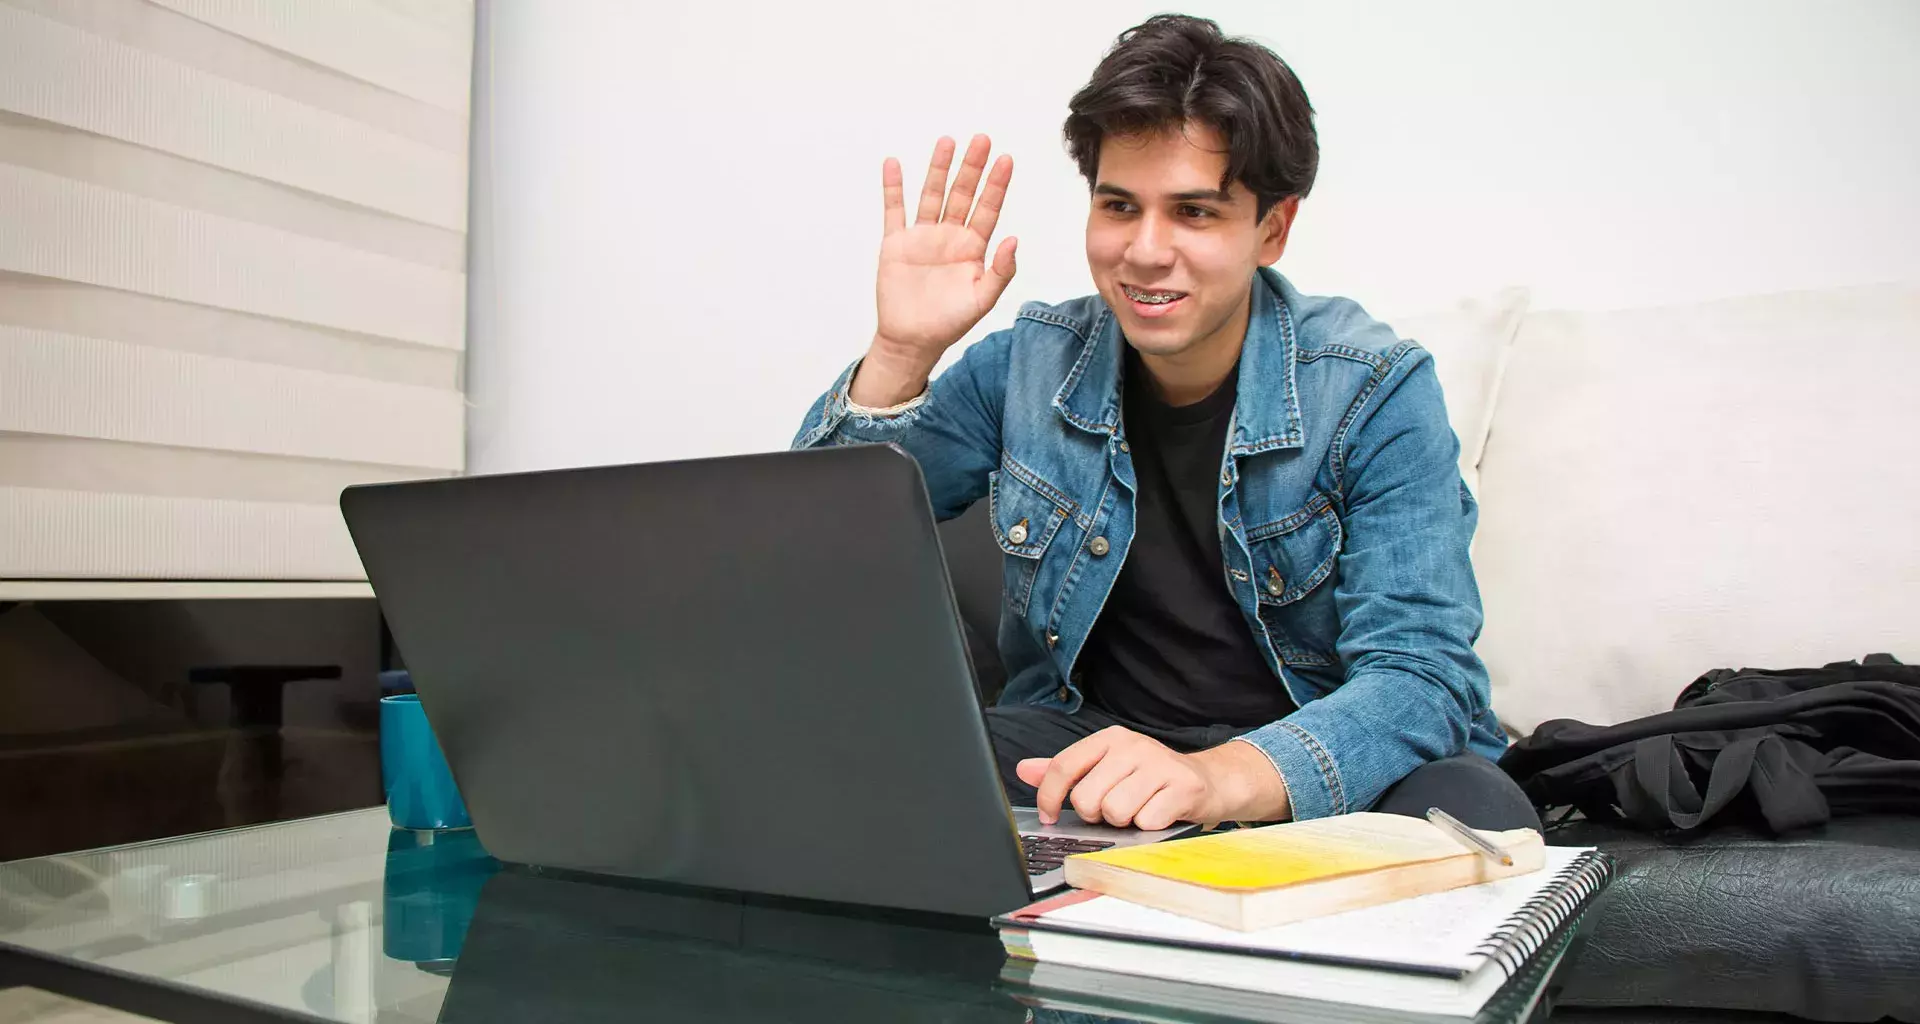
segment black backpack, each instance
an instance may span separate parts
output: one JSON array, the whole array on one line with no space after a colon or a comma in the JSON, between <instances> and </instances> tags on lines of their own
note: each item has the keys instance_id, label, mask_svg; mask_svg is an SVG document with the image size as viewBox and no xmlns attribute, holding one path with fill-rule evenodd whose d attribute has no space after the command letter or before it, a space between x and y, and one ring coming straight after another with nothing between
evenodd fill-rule
<instances>
[{"instance_id":1,"label":"black backpack","mask_svg":"<svg viewBox=\"0 0 1920 1024\"><path fill-rule=\"evenodd\" d=\"M1832 817L1873 813L1920 813L1920 666L1906 666L1887 654L1815 668L1782 671L1721 669L1705 674L1681 691L1673 710L1607 727L1566 720L1547 721L1499 761L1541 809L1576 808L1592 820L1619 820L1648 829L1685 832L1732 821L1760 826L1776 834L1822 824Z\"/></svg>"}]
</instances>

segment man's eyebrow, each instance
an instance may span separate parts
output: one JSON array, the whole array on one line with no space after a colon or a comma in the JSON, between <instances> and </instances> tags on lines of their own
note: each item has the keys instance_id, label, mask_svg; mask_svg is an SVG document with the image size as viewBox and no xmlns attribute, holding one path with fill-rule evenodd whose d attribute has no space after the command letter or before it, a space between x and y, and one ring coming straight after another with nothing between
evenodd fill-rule
<instances>
[{"instance_id":1,"label":"man's eyebrow","mask_svg":"<svg viewBox=\"0 0 1920 1024\"><path fill-rule=\"evenodd\" d=\"M1226 203L1233 201L1230 192L1226 189L1207 189L1187 191L1173 194L1168 199L1179 202L1200 201L1209 201Z\"/></svg>"},{"instance_id":2,"label":"man's eyebrow","mask_svg":"<svg viewBox=\"0 0 1920 1024\"><path fill-rule=\"evenodd\" d=\"M1180 202L1204 201L1229 203L1233 200L1228 189L1199 189L1173 193L1166 198L1170 201ZM1096 185L1093 190L1095 194L1108 195L1132 201L1138 198L1131 192L1114 184L1102 182Z\"/></svg>"}]
</instances>

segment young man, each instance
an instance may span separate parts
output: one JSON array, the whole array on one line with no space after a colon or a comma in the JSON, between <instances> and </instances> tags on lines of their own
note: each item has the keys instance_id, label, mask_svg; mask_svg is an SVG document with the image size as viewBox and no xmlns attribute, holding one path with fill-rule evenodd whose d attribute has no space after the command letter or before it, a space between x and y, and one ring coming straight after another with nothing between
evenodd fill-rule
<instances>
[{"instance_id":1,"label":"young man","mask_svg":"<svg viewBox=\"0 0 1920 1024\"><path fill-rule=\"evenodd\" d=\"M1000 647L1009 681L987 720L1010 798L1052 819L1068 804L1085 819L1157 830L1176 821L1281 820L1377 809L1419 814L1437 804L1480 828L1539 824L1519 789L1488 761L1506 746L1473 645L1482 617L1468 552L1477 511L1456 470L1457 449L1429 355L1345 300L1303 296L1274 270L1319 159L1310 103L1292 72L1273 52L1197 18L1161 15L1123 34L1070 105L1064 136L1091 190L1085 251L1099 294L1053 306L1031 303L929 386L936 360L993 307L1015 273L1013 237L985 258L1013 169L1004 155L988 171L989 140L976 135L949 190L954 141L941 139L909 226L898 162L886 160L877 329L866 354L810 411L795 446L896 442L920 462L937 515L948 519L985 498L1006 568Z\"/></svg>"}]
</instances>

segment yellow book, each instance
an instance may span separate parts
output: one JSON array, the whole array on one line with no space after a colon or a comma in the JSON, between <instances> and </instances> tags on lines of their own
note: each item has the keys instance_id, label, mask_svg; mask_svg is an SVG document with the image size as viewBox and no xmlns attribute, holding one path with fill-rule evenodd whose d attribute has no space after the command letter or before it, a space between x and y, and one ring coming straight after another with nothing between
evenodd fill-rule
<instances>
[{"instance_id":1,"label":"yellow book","mask_svg":"<svg viewBox=\"0 0 1920 1024\"><path fill-rule=\"evenodd\" d=\"M1542 834L1530 829L1480 833L1514 859L1512 867L1499 864L1465 847L1458 837L1422 819L1390 814L1360 813L1071 856L1064 864L1068 884L1225 927L1249 931L1536 871L1545 863Z\"/></svg>"}]
</instances>

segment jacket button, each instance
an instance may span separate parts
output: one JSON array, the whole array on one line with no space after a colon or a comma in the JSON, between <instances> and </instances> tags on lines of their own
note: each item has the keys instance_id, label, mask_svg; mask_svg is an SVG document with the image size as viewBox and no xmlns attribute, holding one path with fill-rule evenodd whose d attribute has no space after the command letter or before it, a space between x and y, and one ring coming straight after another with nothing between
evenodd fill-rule
<instances>
[{"instance_id":1,"label":"jacket button","mask_svg":"<svg viewBox=\"0 0 1920 1024\"><path fill-rule=\"evenodd\" d=\"M1060 638L1057 633L1049 632L1046 636L1046 641L1049 648L1057 646Z\"/></svg>"},{"instance_id":2,"label":"jacket button","mask_svg":"<svg viewBox=\"0 0 1920 1024\"><path fill-rule=\"evenodd\" d=\"M1090 542L1089 550L1096 557L1102 557L1109 553L1110 545L1108 541L1104 536L1096 537Z\"/></svg>"},{"instance_id":3,"label":"jacket button","mask_svg":"<svg viewBox=\"0 0 1920 1024\"><path fill-rule=\"evenodd\" d=\"M1028 520L1023 519L1009 529L1007 535L1009 542L1016 545L1024 544L1027 540L1029 535Z\"/></svg>"},{"instance_id":4,"label":"jacket button","mask_svg":"<svg viewBox=\"0 0 1920 1024\"><path fill-rule=\"evenodd\" d=\"M1270 566L1266 582L1266 588L1269 594L1278 597L1286 590L1286 584L1284 579L1276 568Z\"/></svg>"},{"instance_id":5,"label":"jacket button","mask_svg":"<svg viewBox=\"0 0 1920 1024\"><path fill-rule=\"evenodd\" d=\"M1223 469L1221 477L1221 481L1223 485L1232 486L1233 480L1231 469Z\"/></svg>"},{"instance_id":6,"label":"jacket button","mask_svg":"<svg viewBox=\"0 0 1920 1024\"><path fill-rule=\"evenodd\" d=\"M1119 446L1119 450L1123 453L1130 453L1130 448L1127 442L1123 440Z\"/></svg>"},{"instance_id":7,"label":"jacket button","mask_svg":"<svg viewBox=\"0 0 1920 1024\"><path fill-rule=\"evenodd\" d=\"M1056 691L1056 696L1059 701L1063 703L1070 701L1071 693L1067 686L1063 685Z\"/></svg>"}]
</instances>

